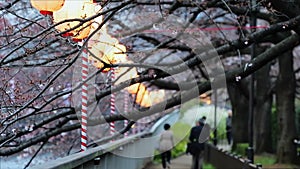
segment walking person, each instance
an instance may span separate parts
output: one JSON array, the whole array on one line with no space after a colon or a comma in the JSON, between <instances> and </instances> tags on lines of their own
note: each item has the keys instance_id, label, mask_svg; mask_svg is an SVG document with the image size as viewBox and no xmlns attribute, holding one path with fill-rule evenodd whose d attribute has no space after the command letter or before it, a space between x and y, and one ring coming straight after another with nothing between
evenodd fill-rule
<instances>
[{"instance_id":1,"label":"walking person","mask_svg":"<svg viewBox=\"0 0 300 169\"><path fill-rule=\"evenodd\" d=\"M228 117L226 119L226 134L227 140L229 145L231 145L232 141L232 112L230 112L232 111L228 112Z\"/></svg>"},{"instance_id":2,"label":"walking person","mask_svg":"<svg viewBox=\"0 0 300 169\"><path fill-rule=\"evenodd\" d=\"M171 126L169 124L165 124L164 126L164 130L160 136L159 147L159 151L161 152L161 156L163 169L170 169L171 155L171 150L174 146L174 142L173 133L170 129Z\"/></svg>"},{"instance_id":3,"label":"walking person","mask_svg":"<svg viewBox=\"0 0 300 169\"><path fill-rule=\"evenodd\" d=\"M192 168L190 169L202 169L204 152L204 143L209 137L209 135L207 137L207 133L209 134L209 131L203 132L203 128L205 123L205 119L202 118L196 122L196 126L194 126L191 130L189 138L190 142L191 142L193 151L192 156Z\"/></svg>"}]
</instances>

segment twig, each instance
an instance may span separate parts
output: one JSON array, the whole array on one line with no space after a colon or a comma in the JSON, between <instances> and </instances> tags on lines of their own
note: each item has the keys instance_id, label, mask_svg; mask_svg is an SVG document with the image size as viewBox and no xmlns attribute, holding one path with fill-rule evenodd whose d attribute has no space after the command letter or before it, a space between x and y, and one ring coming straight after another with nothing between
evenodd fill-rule
<instances>
[{"instance_id":1,"label":"twig","mask_svg":"<svg viewBox=\"0 0 300 169\"><path fill-rule=\"evenodd\" d=\"M29 168L29 166L34 159L43 147L48 141L49 140L47 140L42 143L42 144L32 157L25 166L24 169L26 169L28 166Z\"/></svg>"}]
</instances>

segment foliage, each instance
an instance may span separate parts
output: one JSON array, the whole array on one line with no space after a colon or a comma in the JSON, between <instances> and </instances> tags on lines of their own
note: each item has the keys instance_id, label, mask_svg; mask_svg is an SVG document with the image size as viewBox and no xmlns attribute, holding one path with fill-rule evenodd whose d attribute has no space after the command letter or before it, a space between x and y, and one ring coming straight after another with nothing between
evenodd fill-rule
<instances>
[{"instance_id":1,"label":"foliage","mask_svg":"<svg viewBox=\"0 0 300 169\"><path fill-rule=\"evenodd\" d=\"M237 144L234 150L233 151L233 152L243 156L246 156L247 150L247 149L249 146L249 144L247 143L241 143Z\"/></svg>"},{"instance_id":2,"label":"foliage","mask_svg":"<svg viewBox=\"0 0 300 169\"><path fill-rule=\"evenodd\" d=\"M300 167L292 164L280 164L276 163L276 156L271 154L263 154L261 155L255 155L254 158L254 163L257 164L262 164L263 168L270 169L280 169L278 168L283 169L293 169L298 168Z\"/></svg>"},{"instance_id":3,"label":"foliage","mask_svg":"<svg viewBox=\"0 0 300 169\"><path fill-rule=\"evenodd\" d=\"M255 155L254 158L254 164L262 164L264 166L268 165L272 165L276 163L276 159L275 155L269 154L263 154L259 155ZM247 154L247 149L249 145L248 143L239 143L241 144L237 144L236 148L233 152L246 158Z\"/></svg>"},{"instance_id":4,"label":"foliage","mask_svg":"<svg viewBox=\"0 0 300 169\"><path fill-rule=\"evenodd\" d=\"M155 150L153 159L153 163L157 164L161 163L161 159L160 152L157 150Z\"/></svg>"},{"instance_id":5,"label":"foliage","mask_svg":"<svg viewBox=\"0 0 300 169\"><path fill-rule=\"evenodd\" d=\"M271 115L271 126L272 138L271 142L273 151L276 152L278 136L278 129L279 131L278 124L277 113L275 105L272 106ZM295 119L298 135L300 135L300 105L299 101L296 100L295 109L296 117Z\"/></svg>"},{"instance_id":6,"label":"foliage","mask_svg":"<svg viewBox=\"0 0 300 169\"><path fill-rule=\"evenodd\" d=\"M271 142L273 150L276 151L277 146L278 134L277 136L278 130L278 125L277 116L277 112L275 106L275 105L272 106L271 117L271 123L272 131L271 129L272 134L270 135L272 135L272 139Z\"/></svg>"},{"instance_id":7,"label":"foliage","mask_svg":"<svg viewBox=\"0 0 300 169\"><path fill-rule=\"evenodd\" d=\"M216 168L212 165L204 162L204 164L203 169L214 169Z\"/></svg>"},{"instance_id":8,"label":"foliage","mask_svg":"<svg viewBox=\"0 0 300 169\"><path fill-rule=\"evenodd\" d=\"M224 115L219 122L218 126L217 127L217 138L218 142L221 141L227 140L226 139L226 128L225 130L226 126L226 118ZM213 140L214 136L214 132L213 130L210 134L211 140Z\"/></svg>"},{"instance_id":9,"label":"foliage","mask_svg":"<svg viewBox=\"0 0 300 169\"><path fill-rule=\"evenodd\" d=\"M182 142L183 141L188 141L188 137L190 130L190 126L187 124L179 122L175 123L171 128L172 132L173 130L175 142L178 141Z\"/></svg>"},{"instance_id":10,"label":"foliage","mask_svg":"<svg viewBox=\"0 0 300 169\"><path fill-rule=\"evenodd\" d=\"M200 104L198 99L193 99L189 101L183 104L182 104L180 108L181 116L183 116L186 111L190 109L192 109L190 108L196 105L200 105L201 107L201 102Z\"/></svg>"},{"instance_id":11,"label":"foliage","mask_svg":"<svg viewBox=\"0 0 300 169\"><path fill-rule=\"evenodd\" d=\"M186 149L186 144L188 143L184 140L180 142L174 147L174 149L172 151L172 157L175 158L185 153Z\"/></svg>"},{"instance_id":12,"label":"foliage","mask_svg":"<svg viewBox=\"0 0 300 169\"><path fill-rule=\"evenodd\" d=\"M263 166L268 165L272 165L276 163L276 159L274 155L266 154L262 154L264 155L255 155L254 158L254 163L257 164L259 163L263 165Z\"/></svg>"}]
</instances>

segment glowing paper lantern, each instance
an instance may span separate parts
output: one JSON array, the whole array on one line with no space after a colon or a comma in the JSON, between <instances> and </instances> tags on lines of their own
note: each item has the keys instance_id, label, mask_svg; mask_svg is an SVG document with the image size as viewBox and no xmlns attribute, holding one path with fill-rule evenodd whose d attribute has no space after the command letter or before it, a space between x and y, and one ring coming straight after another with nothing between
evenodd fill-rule
<instances>
[{"instance_id":1,"label":"glowing paper lantern","mask_svg":"<svg viewBox=\"0 0 300 169\"><path fill-rule=\"evenodd\" d=\"M64 4L65 0L31 0L31 5L35 8L40 11L41 14L46 15L52 15L54 11L56 11L62 8Z\"/></svg>"},{"instance_id":2,"label":"glowing paper lantern","mask_svg":"<svg viewBox=\"0 0 300 169\"><path fill-rule=\"evenodd\" d=\"M92 3L94 2L90 0L80 0L82 1L76 0L66 0L64 6L59 10L53 13L54 24L68 19L85 19L95 14L95 8L96 4ZM80 41L81 40L85 38L89 35L91 27L91 21L85 23L81 26L73 30L71 30L73 28L79 24L80 24L80 21L72 21L70 22L66 22L59 25L55 27L57 29L63 32L69 30L64 36L72 36L74 40Z\"/></svg>"},{"instance_id":3,"label":"glowing paper lantern","mask_svg":"<svg viewBox=\"0 0 300 169\"><path fill-rule=\"evenodd\" d=\"M112 64L119 63L125 60L126 59L126 55L124 54L126 51L126 49L124 45L119 44L118 40L116 38L112 38L111 36L107 34L104 34L100 36L100 40L98 42L91 46L90 51L90 52L94 54L97 58L95 58L92 56L89 57L89 59L95 67L99 68L99 69L103 67L104 65L100 60L108 64ZM109 70L109 69L105 69L104 72L110 71Z\"/></svg>"}]
</instances>

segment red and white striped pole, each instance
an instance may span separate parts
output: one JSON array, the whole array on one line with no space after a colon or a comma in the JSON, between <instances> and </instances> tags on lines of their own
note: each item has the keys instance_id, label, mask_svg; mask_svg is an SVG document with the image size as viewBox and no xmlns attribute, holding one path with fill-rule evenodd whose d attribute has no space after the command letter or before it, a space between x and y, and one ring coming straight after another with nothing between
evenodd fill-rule
<instances>
[{"instance_id":1,"label":"red and white striped pole","mask_svg":"<svg viewBox=\"0 0 300 169\"><path fill-rule=\"evenodd\" d=\"M129 97L127 91L124 91L124 112L125 118L128 112L128 103ZM126 128L128 124L128 120L124 120L124 125ZM127 137L128 136L128 132L127 130L124 134L124 137Z\"/></svg>"},{"instance_id":2,"label":"red and white striped pole","mask_svg":"<svg viewBox=\"0 0 300 169\"><path fill-rule=\"evenodd\" d=\"M115 110L115 95L112 91L110 101L110 114L113 115L116 113ZM115 69L113 68L111 68L111 78L110 76L111 80L111 86L112 88L115 78ZM110 134L113 135L115 134L115 123L113 122L111 122L109 123L110 127Z\"/></svg>"},{"instance_id":3,"label":"red and white striped pole","mask_svg":"<svg viewBox=\"0 0 300 169\"><path fill-rule=\"evenodd\" d=\"M87 111L88 93L88 85L86 82L82 84L82 101L81 120L81 151L85 151L87 148ZM83 46L83 41L78 43L83 47L82 60L82 82L83 82L87 79L88 75L88 54L87 50L85 46Z\"/></svg>"}]
</instances>

